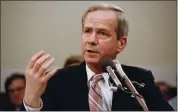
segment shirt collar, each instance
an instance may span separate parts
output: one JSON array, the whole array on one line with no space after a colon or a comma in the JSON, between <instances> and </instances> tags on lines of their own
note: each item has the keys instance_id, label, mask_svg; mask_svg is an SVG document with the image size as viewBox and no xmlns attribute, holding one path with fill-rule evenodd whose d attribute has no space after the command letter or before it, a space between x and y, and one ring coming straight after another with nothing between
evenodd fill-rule
<instances>
[{"instance_id":1,"label":"shirt collar","mask_svg":"<svg viewBox=\"0 0 178 112\"><path fill-rule=\"evenodd\" d=\"M94 74L97 74L95 73L89 68L87 64L86 65L86 69L88 81L89 82ZM108 84L108 81L109 77L108 73L104 72L103 74L102 72L102 75L106 83Z\"/></svg>"},{"instance_id":2,"label":"shirt collar","mask_svg":"<svg viewBox=\"0 0 178 112\"><path fill-rule=\"evenodd\" d=\"M88 81L90 81L92 77L95 73L89 68L87 64L86 65L86 69Z\"/></svg>"}]
</instances>

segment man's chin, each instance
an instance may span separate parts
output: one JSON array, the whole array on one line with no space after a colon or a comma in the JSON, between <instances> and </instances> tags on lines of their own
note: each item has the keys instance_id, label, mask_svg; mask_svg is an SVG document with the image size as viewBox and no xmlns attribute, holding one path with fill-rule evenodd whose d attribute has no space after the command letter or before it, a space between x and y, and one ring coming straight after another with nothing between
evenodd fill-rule
<instances>
[{"instance_id":1,"label":"man's chin","mask_svg":"<svg viewBox=\"0 0 178 112\"><path fill-rule=\"evenodd\" d=\"M99 63L99 59L93 58L89 58L85 59L85 62L89 64L98 64Z\"/></svg>"}]
</instances>

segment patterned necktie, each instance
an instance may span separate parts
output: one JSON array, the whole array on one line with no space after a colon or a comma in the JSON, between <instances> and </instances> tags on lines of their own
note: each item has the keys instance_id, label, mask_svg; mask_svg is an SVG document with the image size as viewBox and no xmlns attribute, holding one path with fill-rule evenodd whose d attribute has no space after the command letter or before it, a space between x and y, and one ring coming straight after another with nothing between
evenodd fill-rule
<instances>
[{"instance_id":1,"label":"patterned necktie","mask_svg":"<svg viewBox=\"0 0 178 112\"><path fill-rule=\"evenodd\" d=\"M103 80L103 78L102 74L96 74L98 75L94 75L92 78L92 82L93 81L90 88L89 93L89 101L90 111L101 111L102 109L102 99L101 90L98 84L98 83L102 78Z\"/></svg>"}]
</instances>

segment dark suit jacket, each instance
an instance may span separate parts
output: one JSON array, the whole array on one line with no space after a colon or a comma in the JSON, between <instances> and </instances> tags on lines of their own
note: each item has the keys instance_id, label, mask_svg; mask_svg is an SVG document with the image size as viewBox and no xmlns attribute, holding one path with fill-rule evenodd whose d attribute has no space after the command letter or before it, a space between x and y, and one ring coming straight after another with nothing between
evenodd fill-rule
<instances>
[{"instance_id":1,"label":"dark suit jacket","mask_svg":"<svg viewBox=\"0 0 178 112\"><path fill-rule=\"evenodd\" d=\"M42 97L42 98L44 105L42 110L51 110L72 111L89 111L88 94L89 90L87 84L87 80L86 65L84 61L82 64L78 66L74 66L58 70L58 71L49 81L47 85L47 87ZM169 110L173 110L173 109L163 98L158 87L156 86L154 82L154 78L151 72L151 71L136 67L126 66L127 65L122 65L122 67L124 71L127 75L131 81L136 81L139 83L145 83L145 87L141 88L137 87L139 86L134 86L137 90L144 98L149 110L155 110L153 111L162 110L168 111ZM131 95L126 93L119 90L118 91L113 93L112 110L113 111L129 111L142 110L142 109L135 98L131 97Z\"/></svg>"}]
</instances>

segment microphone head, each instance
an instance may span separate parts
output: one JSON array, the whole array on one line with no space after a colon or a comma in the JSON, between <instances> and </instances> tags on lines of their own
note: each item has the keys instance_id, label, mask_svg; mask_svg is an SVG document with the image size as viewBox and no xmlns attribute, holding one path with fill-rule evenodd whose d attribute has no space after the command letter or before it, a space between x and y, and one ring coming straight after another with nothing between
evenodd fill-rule
<instances>
[{"instance_id":1,"label":"microphone head","mask_svg":"<svg viewBox=\"0 0 178 112\"><path fill-rule=\"evenodd\" d=\"M111 58L109 57L104 57L100 59L99 64L101 69L105 72L106 72L106 67L108 66L112 66L110 67L115 68L114 65L114 64Z\"/></svg>"}]
</instances>

